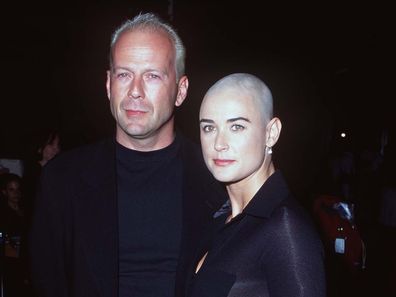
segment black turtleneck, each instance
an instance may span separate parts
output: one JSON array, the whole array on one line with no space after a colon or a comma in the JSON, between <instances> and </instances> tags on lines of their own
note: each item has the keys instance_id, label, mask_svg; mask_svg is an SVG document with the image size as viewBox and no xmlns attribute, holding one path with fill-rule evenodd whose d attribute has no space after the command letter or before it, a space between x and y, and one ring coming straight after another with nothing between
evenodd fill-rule
<instances>
[{"instance_id":1,"label":"black turtleneck","mask_svg":"<svg viewBox=\"0 0 396 297\"><path fill-rule=\"evenodd\" d=\"M118 193L119 225L119 265L120 297L134 296L145 297L165 297L174 295L175 276L178 260L181 236L182 204L182 161L180 151L180 140L177 136L175 140L169 147L155 151L145 152L130 150L118 144L116 149L117 161Z\"/></svg>"}]
</instances>

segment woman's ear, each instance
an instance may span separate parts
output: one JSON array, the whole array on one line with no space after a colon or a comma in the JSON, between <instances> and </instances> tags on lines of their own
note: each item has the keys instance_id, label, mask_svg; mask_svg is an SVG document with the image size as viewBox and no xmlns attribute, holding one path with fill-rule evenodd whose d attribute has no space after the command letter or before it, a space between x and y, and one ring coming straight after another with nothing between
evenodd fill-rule
<instances>
[{"instance_id":1,"label":"woman's ear","mask_svg":"<svg viewBox=\"0 0 396 297\"><path fill-rule=\"evenodd\" d=\"M282 126L280 119L276 117L272 118L266 127L266 132L267 136L266 145L268 147L272 147L275 145L279 138Z\"/></svg>"}]
</instances>

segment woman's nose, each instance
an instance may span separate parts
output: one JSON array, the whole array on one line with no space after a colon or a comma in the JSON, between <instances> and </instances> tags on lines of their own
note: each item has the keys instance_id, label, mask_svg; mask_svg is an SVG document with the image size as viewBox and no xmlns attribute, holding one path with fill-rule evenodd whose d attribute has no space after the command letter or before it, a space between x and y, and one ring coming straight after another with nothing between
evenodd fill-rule
<instances>
[{"instance_id":1,"label":"woman's nose","mask_svg":"<svg viewBox=\"0 0 396 297\"><path fill-rule=\"evenodd\" d=\"M216 136L215 143L214 147L216 151L223 151L228 149L229 148L228 144L226 140L226 137L221 133L220 133Z\"/></svg>"}]
</instances>

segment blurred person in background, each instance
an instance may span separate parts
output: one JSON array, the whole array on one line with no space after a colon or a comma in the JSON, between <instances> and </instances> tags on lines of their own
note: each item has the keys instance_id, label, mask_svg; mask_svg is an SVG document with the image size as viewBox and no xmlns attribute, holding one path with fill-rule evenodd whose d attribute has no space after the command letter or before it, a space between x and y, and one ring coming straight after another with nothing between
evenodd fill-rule
<instances>
[{"instance_id":1,"label":"blurred person in background","mask_svg":"<svg viewBox=\"0 0 396 297\"><path fill-rule=\"evenodd\" d=\"M0 174L0 190L1 194L0 203L0 229L4 238L4 268L4 288L5 296L25 296L28 289L26 281L28 276L26 252L27 227L22 204L23 195L22 188L22 180L20 176L12 173Z\"/></svg>"}]
</instances>

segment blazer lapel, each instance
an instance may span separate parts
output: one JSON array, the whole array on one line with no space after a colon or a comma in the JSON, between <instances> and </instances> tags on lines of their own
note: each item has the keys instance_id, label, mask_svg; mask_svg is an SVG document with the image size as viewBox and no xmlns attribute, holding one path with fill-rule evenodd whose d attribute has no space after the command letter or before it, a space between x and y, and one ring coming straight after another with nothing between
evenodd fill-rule
<instances>
[{"instance_id":1,"label":"blazer lapel","mask_svg":"<svg viewBox=\"0 0 396 297\"><path fill-rule=\"evenodd\" d=\"M117 296L118 288L118 215L116 189L115 153L114 143L106 143L104 150L97 154L89 169L82 177L81 184L81 191L75 202L75 216L77 225L76 228L78 234L77 238L81 241L83 252L99 291L102 296Z\"/></svg>"}]
</instances>

